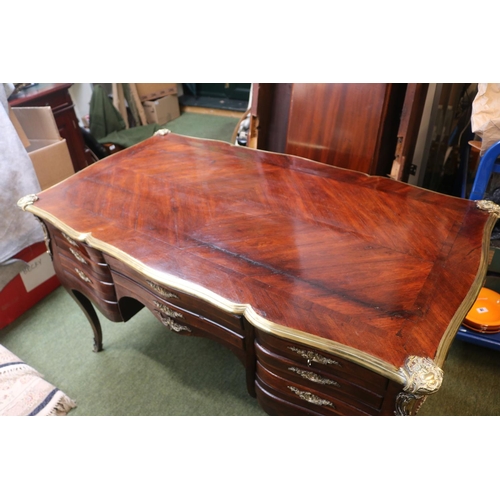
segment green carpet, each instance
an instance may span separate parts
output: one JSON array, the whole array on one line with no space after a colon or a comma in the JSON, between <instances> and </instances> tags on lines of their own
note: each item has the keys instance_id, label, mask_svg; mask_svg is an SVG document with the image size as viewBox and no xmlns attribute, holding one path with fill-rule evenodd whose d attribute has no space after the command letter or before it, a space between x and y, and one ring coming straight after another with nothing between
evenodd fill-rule
<instances>
[{"instance_id":1,"label":"green carpet","mask_svg":"<svg viewBox=\"0 0 500 500\"><path fill-rule=\"evenodd\" d=\"M188 135L200 138L221 140L226 142L230 142L234 131L240 119L230 117L207 114L189 113L183 113L180 117L167 123L165 127L175 133L183 135Z\"/></svg>"},{"instance_id":2,"label":"green carpet","mask_svg":"<svg viewBox=\"0 0 500 500\"><path fill-rule=\"evenodd\" d=\"M450 350L444 366L444 377L442 387L435 395L429 396L419 412L421 416L454 416L458 415L469 416L493 416L500 415L500 399L498 395L500 372L500 352L458 340L455 340Z\"/></svg>"},{"instance_id":3,"label":"green carpet","mask_svg":"<svg viewBox=\"0 0 500 500\"><path fill-rule=\"evenodd\" d=\"M48 380L76 400L77 406L69 415L245 415L252 416L265 414L247 392L243 365L228 349L208 339L181 336L170 332L147 310L143 310L127 323L112 323L99 314L103 326L104 350L98 353L92 352L92 331L83 313L63 288L59 288L13 323L0 331L0 343L27 363L36 368Z\"/></svg>"}]
</instances>

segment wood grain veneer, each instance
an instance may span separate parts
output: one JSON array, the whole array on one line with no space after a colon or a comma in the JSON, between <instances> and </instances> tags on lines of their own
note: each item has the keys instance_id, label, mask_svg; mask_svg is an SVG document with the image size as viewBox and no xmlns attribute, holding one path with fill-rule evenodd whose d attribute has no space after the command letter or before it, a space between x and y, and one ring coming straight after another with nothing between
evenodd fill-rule
<instances>
[{"instance_id":1,"label":"wood grain veneer","mask_svg":"<svg viewBox=\"0 0 500 500\"><path fill-rule=\"evenodd\" d=\"M216 311L210 320L224 328L239 330L236 345L251 382L255 377L256 362L254 343L258 332L283 341L333 354L358 367L361 381L365 370L383 384L382 399L401 391L406 377L400 369L410 355L427 358L442 366L450 343L460 323L475 299L485 273L485 251L494 219L471 202L427 191L386 178L374 177L292 156L252 150L218 142L169 134L157 136L100 161L58 185L39 194L36 203L26 208L48 223L50 233L60 230L102 255L110 269L137 284L149 279L191 298L188 310L204 318L203 310ZM267 370L274 365L263 359L258 393L283 399L279 374ZM120 295L126 296L124 289L135 290L135 299L144 301L144 293L120 277ZM394 401L382 404L376 415L394 412ZM68 253L54 258L64 263ZM373 405L372 395L363 405ZM301 403L291 399L292 408ZM263 407L275 406L267 400Z\"/></svg>"}]
</instances>

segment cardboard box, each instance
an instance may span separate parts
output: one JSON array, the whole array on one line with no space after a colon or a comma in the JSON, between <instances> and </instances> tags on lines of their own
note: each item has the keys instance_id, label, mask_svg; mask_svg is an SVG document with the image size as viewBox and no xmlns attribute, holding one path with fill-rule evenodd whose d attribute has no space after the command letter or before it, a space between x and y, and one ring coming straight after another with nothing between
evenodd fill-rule
<instances>
[{"instance_id":1,"label":"cardboard box","mask_svg":"<svg viewBox=\"0 0 500 500\"><path fill-rule=\"evenodd\" d=\"M177 83L137 83L135 84L137 92L141 101L148 101L155 100L168 95L173 95L177 94Z\"/></svg>"},{"instance_id":2,"label":"cardboard box","mask_svg":"<svg viewBox=\"0 0 500 500\"><path fill-rule=\"evenodd\" d=\"M169 95L171 96L166 96L154 101L145 101L143 104L144 111L146 115L147 121L150 124L154 123L163 124L171 121L180 116L180 111L178 99L176 95Z\"/></svg>"},{"instance_id":3,"label":"cardboard box","mask_svg":"<svg viewBox=\"0 0 500 500\"><path fill-rule=\"evenodd\" d=\"M47 189L75 173L73 165L65 139L61 139L51 107L18 107L11 109L11 119L31 159L42 190Z\"/></svg>"},{"instance_id":4,"label":"cardboard box","mask_svg":"<svg viewBox=\"0 0 500 500\"><path fill-rule=\"evenodd\" d=\"M13 257L27 262L26 268L7 284L0 292L0 330L8 325L58 287L60 283L55 273L50 255L46 251L46 247L44 242L38 242L24 249Z\"/></svg>"}]
</instances>

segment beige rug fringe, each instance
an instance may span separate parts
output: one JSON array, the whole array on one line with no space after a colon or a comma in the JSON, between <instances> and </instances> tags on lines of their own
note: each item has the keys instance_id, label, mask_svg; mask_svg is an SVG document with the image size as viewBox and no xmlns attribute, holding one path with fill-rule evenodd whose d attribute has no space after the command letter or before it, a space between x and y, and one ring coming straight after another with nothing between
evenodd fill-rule
<instances>
[{"instance_id":1,"label":"beige rug fringe","mask_svg":"<svg viewBox=\"0 0 500 500\"><path fill-rule=\"evenodd\" d=\"M61 392L57 394L59 398L55 406L47 416L66 416L68 412L72 409L77 407L76 403L66 395Z\"/></svg>"}]
</instances>

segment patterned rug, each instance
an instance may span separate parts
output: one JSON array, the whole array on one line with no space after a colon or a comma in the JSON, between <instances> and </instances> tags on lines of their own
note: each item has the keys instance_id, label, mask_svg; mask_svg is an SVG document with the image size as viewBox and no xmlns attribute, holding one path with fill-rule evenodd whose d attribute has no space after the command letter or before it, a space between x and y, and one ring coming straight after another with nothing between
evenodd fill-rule
<instances>
[{"instance_id":1,"label":"patterned rug","mask_svg":"<svg viewBox=\"0 0 500 500\"><path fill-rule=\"evenodd\" d=\"M0 416L64 416L77 405L60 390L48 382L35 370L4 347L0 345Z\"/></svg>"}]
</instances>

